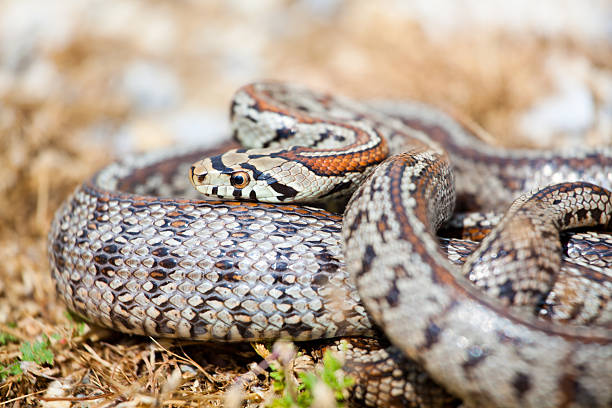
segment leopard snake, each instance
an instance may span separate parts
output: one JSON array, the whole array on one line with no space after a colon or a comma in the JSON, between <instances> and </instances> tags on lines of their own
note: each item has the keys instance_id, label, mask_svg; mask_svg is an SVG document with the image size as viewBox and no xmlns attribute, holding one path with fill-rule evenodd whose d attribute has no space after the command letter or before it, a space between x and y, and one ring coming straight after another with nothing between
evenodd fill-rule
<instances>
[{"instance_id":1,"label":"leopard snake","mask_svg":"<svg viewBox=\"0 0 612 408\"><path fill-rule=\"evenodd\" d=\"M181 148L133 157L109 165L76 189L56 213L49 236L50 265L58 292L70 309L95 323L128 333L218 341L237 341L285 338L304 340L350 336L375 336L382 330L393 346L368 353L355 346L347 350L347 366L359 380L354 395L367 405L480 406L610 406L612 402L612 276L612 193L612 149L607 147L561 151L503 150L478 141L470 126L419 102L361 103L278 83L258 83L241 88L234 97L231 110L235 137L250 149L230 143L204 152ZM444 251L435 232L451 217L457 196L457 209L499 209L520 196L480 246L447 238ZM343 200L354 191L343 217L318 208L292 204ZM561 259L560 229L598 226L603 232L582 232L567 237L568 258ZM206 200L189 187L190 180L199 192L213 197ZM478 221L479 229L492 223L486 219ZM451 262L465 262L462 270Z\"/></svg>"}]
</instances>

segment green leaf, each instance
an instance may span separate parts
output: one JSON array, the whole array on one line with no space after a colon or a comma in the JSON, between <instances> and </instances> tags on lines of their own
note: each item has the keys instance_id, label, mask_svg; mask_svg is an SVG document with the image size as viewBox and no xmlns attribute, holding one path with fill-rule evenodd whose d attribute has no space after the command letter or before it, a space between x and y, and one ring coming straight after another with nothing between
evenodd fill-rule
<instances>
[{"instance_id":1,"label":"green leaf","mask_svg":"<svg viewBox=\"0 0 612 408\"><path fill-rule=\"evenodd\" d=\"M46 364L53 365L54 360L54 356L53 352L49 349L50 344L49 339L45 334L41 340L33 343L25 342L21 345L20 350L22 355L21 358L22 361L30 361L35 362L38 364Z\"/></svg>"},{"instance_id":2,"label":"green leaf","mask_svg":"<svg viewBox=\"0 0 612 408\"><path fill-rule=\"evenodd\" d=\"M11 342L18 342L18 339L14 336L8 333L0 332L0 345L5 345Z\"/></svg>"},{"instance_id":3,"label":"green leaf","mask_svg":"<svg viewBox=\"0 0 612 408\"><path fill-rule=\"evenodd\" d=\"M285 396L281 398L277 398L273 400L269 407L274 408L290 408L294 405L294 401L292 399L289 395L285 395Z\"/></svg>"},{"instance_id":4,"label":"green leaf","mask_svg":"<svg viewBox=\"0 0 612 408\"><path fill-rule=\"evenodd\" d=\"M337 406L343 406L344 397L343 394L347 387L353 386L354 380L350 377L341 377L336 374L343 367L339 360L335 358L331 352L327 351L323 358L323 368L315 372L303 372L299 373L299 378L301 383L298 387L296 401L292 398L287 389L288 386L282 368L272 367L271 375L273 390L279 395L268 406L274 408L288 408L295 407L304 408L309 407L313 404L314 396L313 392L317 383L323 382L333 390L337 400Z\"/></svg>"},{"instance_id":5,"label":"green leaf","mask_svg":"<svg viewBox=\"0 0 612 408\"><path fill-rule=\"evenodd\" d=\"M18 338L8 333L0 332L0 345L5 345L10 342L18 342ZM17 324L14 322L8 322L6 325L10 328L17 328Z\"/></svg>"},{"instance_id":6,"label":"green leaf","mask_svg":"<svg viewBox=\"0 0 612 408\"><path fill-rule=\"evenodd\" d=\"M77 334L80 336L84 335L87 329L87 324L84 322L80 322L77 324L76 331L77 329Z\"/></svg>"},{"instance_id":7,"label":"green leaf","mask_svg":"<svg viewBox=\"0 0 612 408\"><path fill-rule=\"evenodd\" d=\"M20 366L19 362L15 362L5 367L4 366L0 366L0 382L3 382L8 377L16 375L20 375L23 373Z\"/></svg>"},{"instance_id":8,"label":"green leaf","mask_svg":"<svg viewBox=\"0 0 612 408\"><path fill-rule=\"evenodd\" d=\"M83 320L83 318L78 315L72 313L68 311L64 311L64 315L69 322L71 323L70 326L71 328L75 329L78 336L82 336L86 331L87 327L87 323Z\"/></svg>"}]
</instances>

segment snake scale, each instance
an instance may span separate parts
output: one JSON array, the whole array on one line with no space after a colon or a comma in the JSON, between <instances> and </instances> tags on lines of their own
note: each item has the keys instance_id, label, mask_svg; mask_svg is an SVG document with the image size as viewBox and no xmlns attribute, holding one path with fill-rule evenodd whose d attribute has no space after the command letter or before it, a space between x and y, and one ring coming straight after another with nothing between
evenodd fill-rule
<instances>
[{"instance_id":1,"label":"snake scale","mask_svg":"<svg viewBox=\"0 0 612 408\"><path fill-rule=\"evenodd\" d=\"M49 238L50 263L59 293L71 310L96 323L129 333L219 341L257 340L284 337L299 340L353 336L376 336L381 328L393 346L368 353L353 345L347 351L347 370L358 376L355 397L368 405L479 406L610 406L612 402L612 311L610 306L612 253L611 222L612 149L607 147L550 152L501 149L479 142L470 127L455 118L423 104L407 102L365 104L278 83L262 83L245 86L235 95L231 110L235 138L250 148L229 143L209 151L174 150L133 157L111 164L75 190L55 215ZM517 199L481 244L436 237L436 231L450 219L453 209L503 209ZM560 229L597 226L604 231L575 233L565 240L569 256L561 259ZM318 208L292 204L332 202L342 206L354 190L343 217ZM205 199L190 188L187 174L198 191L212 197ZM476 229L492 224L485 218Z\"/></svg>"}]
</instances>

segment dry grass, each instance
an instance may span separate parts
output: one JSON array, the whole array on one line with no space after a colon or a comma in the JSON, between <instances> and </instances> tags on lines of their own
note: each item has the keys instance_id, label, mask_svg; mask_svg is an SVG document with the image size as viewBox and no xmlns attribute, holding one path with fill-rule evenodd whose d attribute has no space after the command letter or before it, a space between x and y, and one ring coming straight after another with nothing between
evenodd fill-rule
<instances>
[{"instance_id":1,"label":"dry grass","mask_svg":"<svg viewBox=\"0 0 612 408\"><path fill-rule=\"evenodd\" d=\"M67 317L65 306L58 301L47 263L46 236L54 211L75 186L111 159L109 141L82 139L82 130L104 121L110 131L133 118L133 113L123 97L109 91L107 84L127 55L137 52L131 46L99 38L76 38L49 56L70 81L63 98L31 96L17 88L0 99L0 332L11 334L16 340L0 347L0 364L6 366L20 357L20 344L49 336L55 364L22 364L23 375L10 377L0 385L0 406L105 407L161 406L165 407L220 406L226 388L253 363L261 359L249 345L196 344L185 342L158 342L148 338L132 337L89 326L82 327ZM505 35L471 36L444 43L429 41L416 25L396 22L392 16L355 14L350 10L332 25L313 26L295 38L286 38L267 51L270 77L294 80L360 97L413 97L457 109L499 136L500 143L524 145L529 142L515 136L514 116L552 88L542 64L546 56L559 51L588 58L597 68L612 69L612 55L608 46L598 53L564 39L553 41L509 37ZM202 83L196 72L208 72L201 60L185 56L178 69L197 89ZM268 385L265 381L252 383L245 396L250 405L258 405ZM231 89L215 90L217 94L231 93ZM188 65L202 63L198 70Z\"/></svg>"}]
</instances>

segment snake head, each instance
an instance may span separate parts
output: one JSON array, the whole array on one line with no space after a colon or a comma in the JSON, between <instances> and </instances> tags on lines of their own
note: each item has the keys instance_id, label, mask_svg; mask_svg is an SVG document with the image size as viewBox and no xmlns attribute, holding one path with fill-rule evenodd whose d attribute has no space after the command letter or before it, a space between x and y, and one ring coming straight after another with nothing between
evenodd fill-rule
<instances>
[{"instance_id":1,"label":"snake head","mask_svg":"<svg viewBox=\"0 0 612 408\"><path fill-rule=\"evenodd\" d=\"M253 200L276 203L287 201L300 201L299 177L292 176L290 168L297 164L274 156L278 149L234 149L223 154L200 160L192 165L190 171L190 180L196 190L205 195L212 198Z\"/></svg>"}]
</instances>

